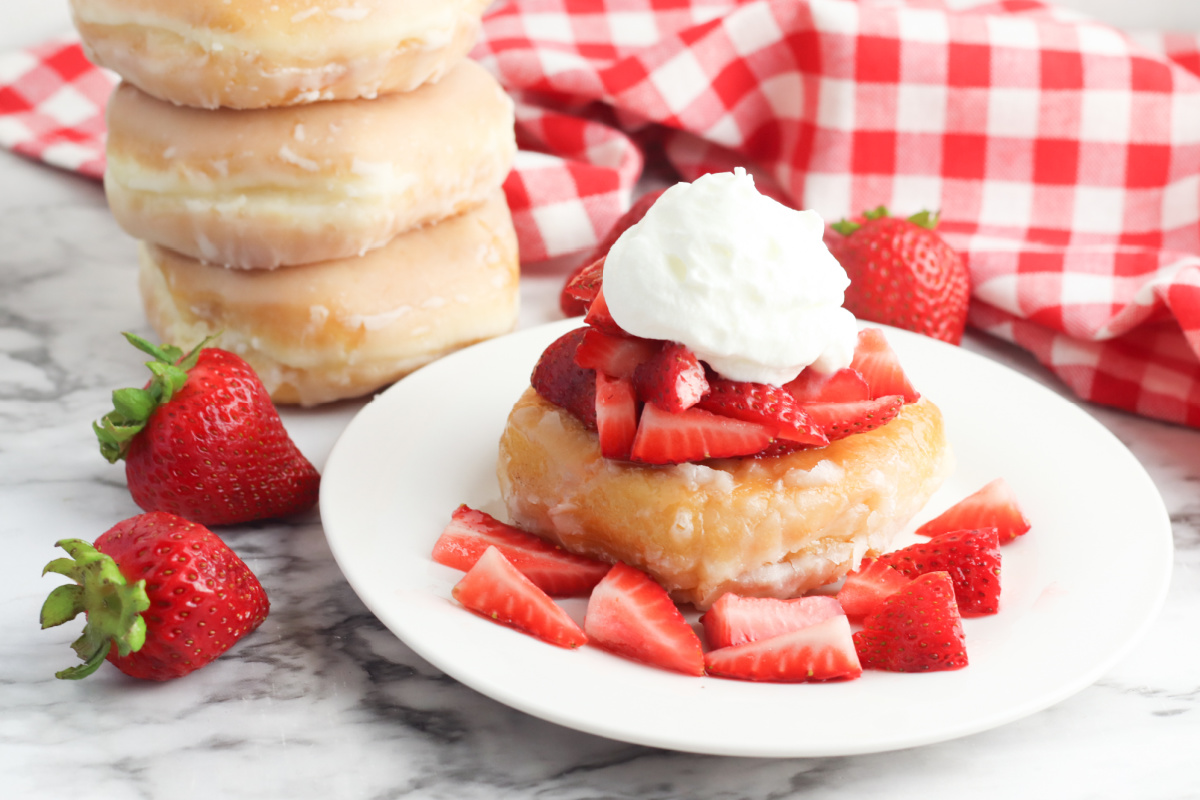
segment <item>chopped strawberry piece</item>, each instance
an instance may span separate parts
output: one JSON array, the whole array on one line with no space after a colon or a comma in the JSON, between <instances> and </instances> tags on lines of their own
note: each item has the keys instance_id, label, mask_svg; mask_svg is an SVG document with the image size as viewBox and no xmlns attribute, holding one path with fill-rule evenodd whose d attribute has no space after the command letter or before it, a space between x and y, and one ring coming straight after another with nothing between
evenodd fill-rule
<instances>
[{"instance_id":1,"label":"chopped strawberry piece","mask_svg":"<svg viewBox=\"0 0 1200 800\"><path fill-rule=\"evenodd\" d=\"M837 599L848 617L853 620L860 620L880 605L884 599L910 582L912 576L906 576L889 564L883 563L878 559L864 559L859 568L847 574L842 587L838 592Z\"/></svg>"},{"instance_id":2,"label":"chopped strawberry piece","mask_svg":"<svg viewBox=\"0 0 1200 800\"><path fill-rule=\"evenodd\" d=\"M594 589L587 605L584 628L591 642L597 646L626 658L690 675L702 675L704 671L704 657L699 639L668 595L665 589L644 573L623 563L617 563Z\"/></svg>"},{"instance_id":3,"label":"chopped strawberry piece","mask_svg":"<svg viewBox=\"0 0 1200 800\"><path fill-rule=\"evenodd\" d=\"M602 284L603 269L605 258L601 256L583 266L569 278L563 289L563 295L560 299L560 305L568 316L584 315L599 291Z\"/></svg>"},{"instance_id":4,"label":"chopped strawberry piece","mask_svg":"<svg viewBox=\"0 0 1200 800\"><path fill-rule=\"evenodd\" d=\"M586 329L578 328L567 333L551 344L543 353L536 365L531 376L531 385L542 398L570 412L590 429L595 429L595 371L577 366L574 356Z\"/></svg>"},{"instance_id":5,"label":"chopped strawberry piece","mask_svg":"<svg viewBox=\"0 0 1200 800\"><path fill-rule=\"evenodd\" d=\"M870 328L859 331L855 352L849 368L858 371L869 387L872 399L888 395L901 395L906 403L916 401L921 396L914 388L901 367L897 356L888 343L881 329Z\"/></svg>"},{"instance_id":6,"label":"chopped strawberry piece","mask_svg":"<svg viewBox=\"0 0 1200 800\"><path fill-rule=\"evenodd\" d=\"M821 622L833 616L844 615L841 606L834 597L818 595L784 600L772 598L746 597L726 592L700 618L709 648L716 649L740 645L748 642L769 638Z\"/></svg>"},{"instance_id":7,"label":"chopped strawberry piece","mask_svg":"<svg viewBox=\"0 0 1200 800\"><path fill-rule=\"evenodd\" d=\"M812 446L797 442L781 439L776 439L766 447L756 453L752 454L754 458L769 458L783 456L798 450L807 449Z\"/></svg>"},{"instance_id":8,"label":"chopped strawberry piece","mask_svg":"<svg viewBox=\"0 0 1200 800\"><path fill-rule=\"evenodd\" d=\"M934 519L921 526L916 532L921 535L930 536L957 531L993 527L997 529L1000 545L1005 544L1026 533L1032 526L1020 508L1015 493L1003 478L998 478L953 506Z\"/></svg>"},{"instance_id":9,"label":"chopped strawberry piece","mask_svg":"<svg viewBox=\"0 0 1200 800\"><path fill-rule=\"evenodd\" d=\"M827 444L828 440L820 428L812 423L806 414L789 392L782 388L767 384L734 381L718 378L709 383L709 390L696 405L700 408L731 418L761 424L768 428L779 438L806 444L821 445Z\"/></svg>"},{"instance_id":10,"label":"chopped strawberry piece","mask_svg":"<svg viewBox=\"0 0 1200 800\"><path fill-rule=\"evenodd\" d=\"M628 378L615 378L603 373L596 373L596 412L597 430L601 452L604 457L614 459L628 459L630 454L637 430L638 407L632 383Z\"/></svg>"},{"instance_id":11,"label":"chopped strawberry piece","mask_svg":"<svg viewBox=\"0 0 1200 800\"><path fill-rule=\"evenodd\" d=\"M772 433L762 425L727 418L694 407L678 413L663 411L653 404L647 404L643 407L630 456L631 460L649 464L673 464L717 458L751 455L760 451L772 442Z\"/></svg>"},{"instance_id":12,"label":"chopped strawberry piece","mask_svg":"<svg viewBox=\"0 0 1200 800\"><path fill-rule=\"evenodd\" d=\"M809 367L802 371L798 377L783 386L798 402L850 402L870 400L870 390L866 382L856 370L845 368L832 373L822 373Z\"/></svg>"},{"instance_id":13,"label":"chopped strawberry piece","mask_svg":"<svg viewBox=\"0 0 1200 800\"><path fill-rule=\"evenodd\" d=\"M839 614L814 624L769 638L711 651L705 655L705 668L710 674L746 680L778 682L798 682L854 679L861 675L862 669L856 652L849 622L845 616Z\"/></svg>"},{"instance_id":14,"label":"chopped strawberry piece","mask_svg":"<svg viewBox=\"0 0 1200 800\"><path fill-rule=\"evenodd\" d=\"M855 434L873 430L891 421L899 414L904 402L900 395L892 395L876 398L872 400L851 402L807 403L800 404L800 408L804 411L811 421L831 442Z\"/></svg>"},{"instance_id":15,"label":"chopped strawberry piece","mask_svg":"<svg viewBox=\"0 0 1200 800\"><path fill-rule=\"evenodd\" d=\"M575 361L579 366L615 377L631 378L639 365L653 357L662 346L662 342L638 337L610 335L594 328L586 328L582 339L575 353Z\"/></svg>"},{"instance_id":16,"label":"chopped strawberry piece","mask_svg":"<svg viewBox=\"0 0 1200 800\"><path fill-rule=\"evenodd\" d=\"M999 609L1001 557L996 528L975 529L938 535L928 542L918 543L882 556L875 563L886 564L910 579L932 572L945 571L952 581L959 610L962 615L980 615L996 613Z\"/></svg>"},{"instance_id":17,"label":"chopped strawberry piece","mask_svg":"<svg viewBox=\"0 0 1200 800\"><path fill-rule=\"evenodd\" d=\"M453 597L466 608L486 618L517 629L553 644L566 648L575 648L587 643L587 636L563 609L512 565L496 547L489 547L473 566L452 590Z\"/></svg>"},{"instance_id":18,"label":"chopped strawberry piece","mask_svg":"<svg viewBox=\"0 0 1200 800\"><path fill-rule=\"evenodd\" d=\"M653 403L665 411L676 413L694 406L709 390L709 383L703 366L694 353L684 345L676 342L668 342L655 355L640 365L634 372L634 383L639 399L647 403Z\"/></svg>"},{"instance_id":19,"label":"chopped strawberry piece","mask_svg":"<svg viewBox=\"0 0 1200 800\"><path fill-rule=\"evenodd\" d=\"M559 597L587 596L611 566L607 563L571 553L537 536L502 522L484 512L460 505L434 546L432 556L435 562L464 571L471 569L488 548L494 546L523 574L548 595Z\"/></svg>"},{"instance_id":20,"label":"chopped strawberry piece","mask_svg":"<svg viewBox=\"0 0 1200 800\"><path fill-rule=\"evenodd\" d=\"M943 572L933 572L917 578L885 599L880 606L863 620L863 629L852 636L862 667L901 672L914 672L959 669L968 664L961 619L954 597L954 589L949 576Z\"/></svg>"},{"instance_id":21,"label":"chopped strawberry piece","mask_svg":"<svg viewBox=\"0 0 1200 800\"><path fill-rule=\"evenodd\" d=\"M589 307L584 319L585 323L605 333L618 336L627 336L630 335L618 325L609 312L606 300L604 298L603 288L601 287Z\"/></svg>"}]
</instances>

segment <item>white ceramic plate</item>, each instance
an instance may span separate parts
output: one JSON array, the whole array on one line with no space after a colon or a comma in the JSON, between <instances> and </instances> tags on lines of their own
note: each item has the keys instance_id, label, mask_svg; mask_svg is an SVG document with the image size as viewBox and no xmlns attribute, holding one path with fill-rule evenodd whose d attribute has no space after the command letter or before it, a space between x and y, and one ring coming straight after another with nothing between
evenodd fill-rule
<instances>
[{"instance_id":1,"label":"white ceramic plate","mask_svg":"<svg viewBox=\"0 0 1200 800\"><path fill-rule=\"evenodd\" d=\"M890 328L887 334L915 385L942 408L958 463L953 475L911 527L929 518L997 476L1008 479L1034 526L1029 534L1003 549L1002 610L995 616L965 620L970 666L959 671L928 674L866 673L856 681L823 685L773 685L681 676L626 661L594 648L565 651L478 617L458 606L449 595L461 573L432 562L430 551L455 506L464 502L504 517L494 472L497 442L511 405L526 386L538 354L555 338L580 323L568 320L493 340L440 360L398 383L364 408L343 433L326 464L321 494L321 515L331 550L354 590L390 630L430 663L479 692L522 711L565 726L627 742L700 753L772 757L847 755L916 746L981 731L1038 711L1086 687L1100 676L1129 648L1163 603L1172 563L1171 530L1160 496L1139 463L1109 432L1085 413L1041 385L970 352ZM581 621L584 600L563 603Z\"/></svg>"}]
</instances>

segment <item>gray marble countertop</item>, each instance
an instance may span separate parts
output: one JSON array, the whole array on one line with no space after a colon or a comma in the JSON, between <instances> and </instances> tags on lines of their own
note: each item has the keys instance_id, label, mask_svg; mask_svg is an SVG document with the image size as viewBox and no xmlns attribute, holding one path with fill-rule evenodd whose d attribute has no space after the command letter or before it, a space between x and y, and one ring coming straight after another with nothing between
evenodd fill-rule
<instances>
[{"instance_id":1,"label":"gray marble countertop","mask_svg":"<svg viewBox=\"0 0 1200 800\"><path fill-rule=\"evenodd\" d=\"M226 537L260 577L272 599L272 613L261 629L211 666L182 680L159 686L136 682L107 667L84 682L57 681L52 674L72 662L73 626L40 631L36 616L52 579L38 577L60 537L94 538L117 521L139 512L125 489L123 472L99 458L88 423L105 412L111 388L141 382L143 366L117 332L131 329L148 335L135 287L135 247L110 219L100 185L0 152L0 540L7 545L7 576L0 589L0 797L9 798L113 797L336 798L767 798L943 797L1200 798L1200 432L1087 406L1143 463L1165 500L1175 530L1175 571L1164 610L1135 648L1092 686L1049 709L990 731L935 745L881 754L838 758L762 760L690 755L609 741L540 721L481 696L431 667L385 629L354 595L331 557L318 517L238 527ZM284 413L285 423L302 449L319 467L360 402ZM560 273L530 269L524 275L522 328L555 318ZM965 345L1065 393L1029 356L983 336L969 335ZM30 11L0 38L0 46L36 42L62 25L61 12Z\"/></svg>"}]
</instances>

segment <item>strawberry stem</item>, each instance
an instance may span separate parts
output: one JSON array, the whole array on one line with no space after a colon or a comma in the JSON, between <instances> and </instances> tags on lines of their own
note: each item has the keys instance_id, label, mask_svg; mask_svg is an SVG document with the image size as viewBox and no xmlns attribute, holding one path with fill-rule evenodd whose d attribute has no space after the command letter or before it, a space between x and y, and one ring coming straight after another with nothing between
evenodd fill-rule
<instances>
[{"instance_id":1,"label":"strawberry stem","mask_svg":"<svg viewBox=\"0 0 1200 800\"><path fill-rule=\"evenodd\" d=\"M93 423L93 429L99 441L102 454L111 464L124 458L132 439L141 431L156 408L166 402L186 384L188 371L197 363L200 351L215 337L208 337L185 355L180 348L173 345L157 346L131 333L125 332L124 337L138 349L156 359L145 364L154 376L145 388L126 388L115 390L112 396L114 410L105 415L98 423Z\"/></svg>"},{"instance_id":2,"label":"strawberry stem","mask_svg":"<svg viewBox=\"0 0 1200 800\"><path fill-rule=\"evenodd\" d=\"M927 210L923 210L908 217L908 221L929 230L934 230L938 224L940 217L940 211L931 212Z\"/></svg>"},{"instance_id":3,"label":"strawberry stem","mask_svg":"<svg viewBox=\"0 0 1200 800\"><path fill-rule=\"evenodd\" d=\"M143 579L130 585L113 559L85 541L77 539L66 539L56 542L72 557L55 559L44 567L43 574L56 573L74 580L76 584L64 584L51 591L41 609L40 620L43 629L63 624L84 611L88 617L82 634L71 646L85 663L57 672L56 677L63 679L81 679L93 673L105 659L114 643L121 657L140 650L145 641L146 626L141 614L151 607Z\"/></svg>"}]
</instances>

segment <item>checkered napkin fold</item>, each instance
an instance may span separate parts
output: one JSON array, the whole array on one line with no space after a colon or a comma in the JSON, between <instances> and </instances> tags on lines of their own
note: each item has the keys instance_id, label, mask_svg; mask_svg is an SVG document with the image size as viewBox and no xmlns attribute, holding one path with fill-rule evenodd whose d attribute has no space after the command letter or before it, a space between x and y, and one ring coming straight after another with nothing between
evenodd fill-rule
<instances>
[{"instance_id":1,"label":"checkered napkin fold","mask_svg":"<svg viewBox=\"0 0 1200 800\"><path fill-rule=\"evenodd\" d=\"M830 221L883 203L897 213L940 208L943 234L970 266L974 284L970 324L1027 348L1084 399L1200 428L1200 37L1172 35L1133 38L1043 4L1019 0L954 11L929 0L879 2L832 0L512 0L492 6L473 56L499 77L517 102L518 159L505 185L526 263L587 251L627 207L646 163L686 179L740 165L752 167L761 188L796 207L814 208ZM103 106L114 79L87 63L73 38L0 57L0 145L95 178L103 172Z\"/></svg>"}]
</instances>

